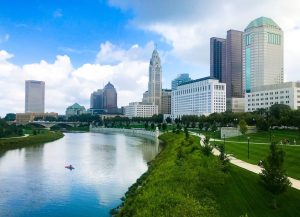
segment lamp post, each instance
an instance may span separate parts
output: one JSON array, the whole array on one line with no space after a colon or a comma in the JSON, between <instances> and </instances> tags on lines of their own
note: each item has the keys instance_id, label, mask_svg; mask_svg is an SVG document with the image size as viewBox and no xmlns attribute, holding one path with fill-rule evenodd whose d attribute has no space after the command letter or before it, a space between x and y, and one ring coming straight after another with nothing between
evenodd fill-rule
<instances>
[{"instance_id":1,"label":"lamp post","mask_svg":"<svg viewBox=\"0 0 300 217\"><path fill-rule=\"evenodd\" d=\"M248 160L249 158L249 145L250 137L248 137Z\"/></svg>"},{"instance_id":2,"label":"lamp post","mask_svg":"<svg viewBox=\"0 0 300 217\"><path fill-rule=\"evenodd\" d=\"M224 154L225 152L225 134L223 134L224 142Z\"/></svg>"},{"instance_id":3,"label":"lamp post","mask_svg":"<svg viewBox=\"0 0 300 217\"><path fill-rule=\"evenodd\" d=\"M217 131L214 131L214 145L216 148L215 141L215 132Z\"/></svg>"}]
</instances>

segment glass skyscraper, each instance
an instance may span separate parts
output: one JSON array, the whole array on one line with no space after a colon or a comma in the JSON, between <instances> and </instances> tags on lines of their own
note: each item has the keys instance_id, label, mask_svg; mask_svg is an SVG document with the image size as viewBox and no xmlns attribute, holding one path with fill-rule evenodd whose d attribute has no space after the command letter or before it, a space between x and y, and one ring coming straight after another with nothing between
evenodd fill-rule
<instances>
[{"instance_id":1,"label":"glass skyscraper","mask_svg":"<svg viewBox=\"0 0 300 217\"><path fill-rule=\"evenodd\" d=\"M177 77L173 80L172 80L171 84L172 90L176 90L178 85L179 85L186 82L191 81L191 78L190 78L188 73L185 73L177 75Z\"/></svg>"},{"instance_id":2,"label":"glass skyscraper","mask_svg":"<svg viewBox=\"0 0 300 217\"><path fill-rule=\"evenodd\" d=\"M45 82L43 81L28 80L26 81L25 82L25 113L44 113L45 111Z\"/></svg>"},{"instance_id":3,"label":"glass skyscraper","mask_svg":"<svg viewBox=\"0 0 300 217\"><path fill-rule=\"evenodd\" d=\"M250 92L253 88L266 85L277 84L284 82L283 54L283 31L272 19L264 17L260 17L252 21L246 28L243 35L243 60L244 92Z\"/></svg>"},{"instance_id":4,"label":"glass skyscraper","mask_svg":"<svg viewBox=\"0 0 300 217\"><path fill-rule=\"evenodd\" d=\"M214 37L213 37L211 38L210 39L210 76L217 79L221 82L223 82L225 81L225 77L226 59L226 39Z\"/></svg>"}]
</instances>

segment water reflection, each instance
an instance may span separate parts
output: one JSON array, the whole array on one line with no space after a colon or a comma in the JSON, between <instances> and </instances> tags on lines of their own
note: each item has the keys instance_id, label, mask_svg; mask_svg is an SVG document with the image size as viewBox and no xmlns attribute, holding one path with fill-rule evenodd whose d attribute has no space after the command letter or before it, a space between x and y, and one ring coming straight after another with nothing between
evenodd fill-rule
<instances>
[{"instance_id":1,"label":"water reflection","mask_svg":"<svg viewBox=\"0 0 300 217\"><path fill-rule=\"evenodd\" d=\"M0 158L0 216L99 216L107 216L110 209L120 203L119 199L123 196L127 189L141 174L147 170L147 162L153 159L159 150L158 143L137 137L127 136L120 134L103 134L85 133L83 134L66 134L63 139L43 145L8 151L4 153ZM69 171L63 167L69 164L75 165L75 170Z\"/></svg>"}]
</instances>

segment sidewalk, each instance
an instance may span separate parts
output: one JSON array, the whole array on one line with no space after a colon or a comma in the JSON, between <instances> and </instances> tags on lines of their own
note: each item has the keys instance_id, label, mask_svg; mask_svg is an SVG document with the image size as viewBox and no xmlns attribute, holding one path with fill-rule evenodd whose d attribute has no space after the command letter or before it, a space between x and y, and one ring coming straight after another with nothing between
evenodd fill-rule
<instances>
[{"instance_id":1,"label":"sidewalk","mask_svg":"<svg viewBox=\"0 0 300 217\"><path fill-rule=\"evenodd\" d=\"M252 164L246 162L236 158L232 156L229 156L230 162L231 163L237 166L252 172L257 174L261 173L262 169L262 168L256 165ZM288 177L291 183L291 187L295 188L296 189L300 190L300 180L295 179L290 177ZM205 136L204 135L191 132L192 135L197 136L201 138L200 142L202 146L202 140ZM220 154L219 150L218 150L215 148L213 148L212 153L217 156Z\"/></svg>"},{"instance_id":2,"label":"sidewalk","mask_svg":"<svg viewBox=\"0 0 300 217\"><path fill-rule=\"evenodd\" d=\"M8 139L17 138L21 138L28 137L30 135L28 134L24 134L23 136L15 137L1 138L2 139Z\"/></svg>"}]
</instances>

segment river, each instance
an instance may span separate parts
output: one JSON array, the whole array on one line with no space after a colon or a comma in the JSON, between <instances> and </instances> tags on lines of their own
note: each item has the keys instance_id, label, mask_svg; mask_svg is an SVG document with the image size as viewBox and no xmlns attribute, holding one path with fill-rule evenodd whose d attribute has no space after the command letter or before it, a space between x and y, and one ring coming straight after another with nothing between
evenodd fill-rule
<instances>
[{"instance_id":1,"label":"river","mask_svg":"<svg viewBox=\"0 0 300 217\"><path fill-rule=\"evenodd\" d=\"M109 216L110 209L115 207L121 203L120 199L131 185L147 170L147 162L153 159L159 151L159 145L149 140L137 137L128 136L120 134L76 133L66 133L64 138L59 140L41 145L37 145L14 150L10 150L0 154L0 217L46 217L50 216L65 217L92 217L96 216L101 217ZM71 164L76 168L71 171L64 167Z\"/></svg>"}]
</instances>

